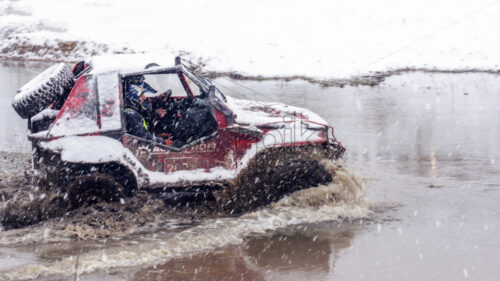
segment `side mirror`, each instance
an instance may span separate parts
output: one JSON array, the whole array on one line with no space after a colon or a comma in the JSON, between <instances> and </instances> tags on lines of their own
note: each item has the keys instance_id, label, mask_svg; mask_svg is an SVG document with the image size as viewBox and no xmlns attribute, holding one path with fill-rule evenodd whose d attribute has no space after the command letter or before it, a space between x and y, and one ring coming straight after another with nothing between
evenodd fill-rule
<instances>
[{"instance_id":1,"label":"side mirror","mask_svg":"<svg viewBox=\"0 0 500 281\"><path fill-rule=\"evenodd\" d=\"M181 65L181 60L180 56L176 56L175 59L175 64L176 66Z\"/></svg>"}]
</instances>

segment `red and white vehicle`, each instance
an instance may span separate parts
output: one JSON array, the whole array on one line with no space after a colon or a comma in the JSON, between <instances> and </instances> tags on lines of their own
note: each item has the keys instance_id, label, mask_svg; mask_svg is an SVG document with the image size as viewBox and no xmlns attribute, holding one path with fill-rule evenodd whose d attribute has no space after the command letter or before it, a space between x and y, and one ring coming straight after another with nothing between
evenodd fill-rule
<instances>
[{"instance_id":1,"label":"red and white vehicle","mask_svg":"<svg viewBox=\"0 0 500 281\"><path fill-rule=\"evenodd\" d=\"M333 128L317 115L308 110L278 103L269 103L241 100L226 96L210 81L190 70L176 57L174 66L157 65L144 69L152 60L140 55L114 55L93 57L75 65L72 72L63 64L53 66L35 78L19 91L13 102L13 106L22 117L27 118L30 131L28 138L32 141L34 169L69 194L73 200L86 201L88 196L116 198L130 194L137 189L145 189L158 192L166 199L185 194L218 200L218 196L232 196L230 207L238 210L247 209L279 199L283 194L333 180L321 161L334 161L342 155L345 149L334 137ZM128 78L142 75L148 83L159 91L172 90L172 103L183 104L178 110L187 110L194 100L203 100L218 125L213 131L178 148L153 142L128 133L124 115L124 94ZM243 187L251 193L243 192L236 187ZM102 185L103 180L113 184Z\"/></svg>"}]
</instances>

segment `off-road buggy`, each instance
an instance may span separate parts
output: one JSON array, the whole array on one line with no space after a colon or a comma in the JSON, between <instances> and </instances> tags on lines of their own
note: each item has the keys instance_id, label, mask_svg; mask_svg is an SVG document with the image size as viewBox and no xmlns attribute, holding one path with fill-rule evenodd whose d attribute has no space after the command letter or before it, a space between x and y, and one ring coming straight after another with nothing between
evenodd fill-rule
<instances>
[{"instance_id":1,"label":"off-road buggy","mask_svg":"<svg viewBox=\"0 0 500 281\"><path fill-rule=\"evenodd\" d=\"M241 100L226 96L212 82L193 71L177 57L173 66L163 66L142 55L114 55L93 57L77 63L71 71L65 64L56 64L40 74L18 91L13 101L13 107L22 118L28 119L29 138L33 148L33 168L47 184L64 192L73 204L98 200L122 200L140 188L157 193L167 202L181 199L214 201L219 207L236 211L247 210L280 199L284 194L333 180L322 161L334 161L342 155L345 149L334 137L333 128L311 111L278 103L269 103ZM191 120L199 127L182 147L175 147L148 140L128 133L124 113L124 96L130 79L142 75L147 83L161 91L170 90L169 102L177 116L197 116L192 109L202 104L203 118Z\"/></svg>"}]
</instances>

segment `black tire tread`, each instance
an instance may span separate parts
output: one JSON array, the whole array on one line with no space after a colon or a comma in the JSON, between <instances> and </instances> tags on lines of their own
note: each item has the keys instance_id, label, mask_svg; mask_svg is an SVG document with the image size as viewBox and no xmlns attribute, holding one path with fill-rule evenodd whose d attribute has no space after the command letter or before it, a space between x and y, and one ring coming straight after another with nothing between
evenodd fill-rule
<instances>
[{"instance_id":1,"label":"black tire tread","mask_svg":"<svg viewBox=\"0 0 500 281\"><path fill-rule=\"evenodd\" d=\"M18 92L18 93L12 102L12 106L21 118L25 119L33 116L45 109L53 102L67 91L71 89L74 83L74 77L70 69L67 65L61 63L55 66L54 66L52 70L47 69L46 71L52 71L52 73L38 85L29 89L22 90L22 87ZM38 76L33 79L33 80L38 78Z\"/></svg>"},{"instance_id":2,"label":"black tire tread","mask_svg":"<svg viewBox=\"0 0 500 281\"><path fill-rule=\"evenodd\" d=\"M253 210L279 200L288 194L303 189L316 186L333 181L333 175L320 163L321 153L315 153L314 150L306 149L301 153L300 149L297 151L287 151L279 148L275 150L271 149L266 152L262 153L256 157L244 172L240 173L237 179L227 186L217 195L219 207L223 212L231 214L238 214Z\"/></svg>"}]
</instances>

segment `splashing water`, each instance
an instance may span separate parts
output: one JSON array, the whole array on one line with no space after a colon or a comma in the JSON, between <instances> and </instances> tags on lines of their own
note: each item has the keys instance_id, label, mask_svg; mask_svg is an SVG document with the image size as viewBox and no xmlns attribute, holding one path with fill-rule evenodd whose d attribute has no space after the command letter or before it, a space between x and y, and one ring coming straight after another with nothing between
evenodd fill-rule
<instances>
[{"instance_id":1,"label":"splashing water","mask_svg":"<svg viewBox=\"0 0 500 281\"><path fill-rule=\"evenodd\" d=\"M137 245L127 246L126 250L120 247L90 252L79 257L77 270L79 274L88 273L100 270L106 270L110 268L160 264L171 259L243 242L246 237L301 223L315 223L324 221L339 220L346 218L363 218L369 213L368 204L365 199L364 186L361 179L344 168L339 168L330 162L324 164L326 168L335 173L335 179L332 183L296 192L262 209L234 218L209 219L194 227L163 237L160 233L156 239ZM0 273L0 279L34 279L41 276L74 274L76 257L68 257L47 265L37 264L28 265L17 269Z\"/></svg>"}]
</instances>

